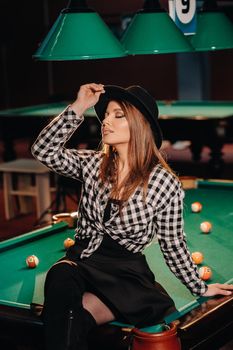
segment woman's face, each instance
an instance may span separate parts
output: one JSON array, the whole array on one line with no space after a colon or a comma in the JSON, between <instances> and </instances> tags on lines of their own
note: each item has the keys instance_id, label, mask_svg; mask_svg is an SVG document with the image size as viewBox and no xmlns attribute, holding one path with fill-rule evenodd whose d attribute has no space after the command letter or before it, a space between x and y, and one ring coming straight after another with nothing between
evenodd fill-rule
<instances>
[{"instance_id":1,"label":"woman's face","mask_svg":"<svg viewBox=\"0 0 233 350\"><path fill-rule=\"evenodd\" d=\"M113 101L111 101L108 105L105 114L104 119L102 125L102 135L103 143L114 146L126 144L128 144L130 137L129 125L127 120L121 107L117 102Z\"/></svg>"}]
</instances>

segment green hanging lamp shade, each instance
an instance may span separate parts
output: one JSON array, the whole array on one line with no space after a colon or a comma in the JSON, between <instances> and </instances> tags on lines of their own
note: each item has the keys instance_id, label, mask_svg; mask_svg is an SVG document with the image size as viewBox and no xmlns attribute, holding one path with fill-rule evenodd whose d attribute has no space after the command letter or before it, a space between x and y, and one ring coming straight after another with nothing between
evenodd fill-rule
<instances>
[{"instance_id":1,"label":"green hanging lamp shade","mask_svg":"<svg viewBox=\"0 0 233 350\"><path fill-rule=\"evenodd\" d=\"M121 40L122 44L125 48L127 53L132 55L153 54L173 53L184 52L190 52L194 50L183 34L170 17L159 5L158 1L146 1L143 10L138 12L134 17L128 27Z\"/></svg>"},{"instance_id":2,"label":"green hanging lamp shade","mask_svg":"<svg viewBox=\"0 0 233 350\"><path fill-rule=\"evenodd\" d=\"M202 13L198 14L197 19L197 30L196 34L190 37L190 44L194 47L195 51L202 51L215 50L228 49L233 48L233 26L230 20L226 16L225 14L218 12L210 12L208 13Z\"/></svg>"},{"instance_id":3,"label":"green hanging lamp shade","mask_svg":"<svg viewBox=\"0 0 233 350\"><path fill-rule=\"evenodd\" d=\"M78 60L99 59L121 57L126 56L126 53L118 39L113 34L97 13L87 8L84 1L71 1L68 7L62 11L46 37L36 52L33 57L39 60L51 61L66 60Z\"/></svg>"},{"instance_id":4,"label":"green hanging lamp shade","mask_svg":"<svg viewBox=\"0 0 233 350\"><path fill-rule=\"evenodd\" d=\"M229 49L233 48L233 25L226 15L218 9L217 4L215 0L205 1L203 8L197 15L197 30L195 35L189 37L190 43L194 47L195 51L203 51L216 50Z\"/></svg>"}]
</instances>

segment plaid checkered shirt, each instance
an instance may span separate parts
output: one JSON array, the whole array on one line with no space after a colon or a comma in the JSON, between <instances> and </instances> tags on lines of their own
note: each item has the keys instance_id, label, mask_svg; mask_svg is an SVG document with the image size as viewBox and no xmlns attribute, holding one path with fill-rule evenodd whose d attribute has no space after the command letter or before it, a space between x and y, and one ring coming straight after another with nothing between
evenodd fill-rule
<instances>
[{"instance_id":1,"label":"plaid checkered shirt","mask_svg":"<svg viewBox=\"0 0 233 350\"><path fill-rule=\"evenodd\" d=\"M104 154L99 151L70 149L65 148L65 144L85 118L79 116L68 106L63 112L44 128L33 145L32 150L34 157L57 173L66 176L82 181L82 198L79 208L78 228L76 230L76 239L90 238L89 245L81 254L81 259L88 257L97 250L106 234L133 253L140 252L156 238L157 238L165 260L170 269L194 295L202 295L206 290L208 286L200 279L196 265L194 264L187 248L185 234L183 230L183 202L184 192L178 179L159 164L153 170L150 175L146 200L143 199L142 190L138 188L123 207L121 215L117 204L112 203L110 219L103 222L104 211L111 191L111 184L102 184L99 178L99 168Z\"/></svg>"}]
</instances>

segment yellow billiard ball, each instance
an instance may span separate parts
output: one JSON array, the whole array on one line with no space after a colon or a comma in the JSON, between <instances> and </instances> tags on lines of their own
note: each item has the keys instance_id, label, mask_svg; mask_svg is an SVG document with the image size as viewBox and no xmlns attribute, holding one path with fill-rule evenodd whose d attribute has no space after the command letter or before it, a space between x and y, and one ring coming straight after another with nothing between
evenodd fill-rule
<instances>
[{"instance_id":1,"label":"yellow billiard ball","mask_svg":"<svg viewBox=\"0 0 233 350\"><path fill-rule=\"evenodd\" d=\"M212 224L210 222L206 221L207 222L203 222L200 224L200 228L203 233L209 233L212 229Z\"/></svg>"},{"instance_id":2,"label":"yellow billiard ball","mask_svg":"<svg viewBox=\"0 0 233 350\"><path fill-rule=\"evenodd\" d=\"M72 246L74 245L75 241L74 240L70 238L66 238L64 241L64 248L67 249Z\"/></svg>"},{"instance_id":3,"label":"yellow billiard ball","mask_svg":"<svg viewBox=\"0 0 233 350\"><path fill-rule=\"evenodd\" d=\"M204 258L203 254L200 252L193 252L191 255L193 262L198 265L199 264L201 264L203 262Z\"/></svg>"},{"instance_id":4,"label":"yellow billiard ball","mask_svg":"<svg viewBox=\"0 0 233 350\"><path fill-rule=\"evenodd\" d=\"M194 202L191 204L191 208L192 212L197 213L201 211L202 209L202 204L199 202Z\"/></svg>"}]
</instances>

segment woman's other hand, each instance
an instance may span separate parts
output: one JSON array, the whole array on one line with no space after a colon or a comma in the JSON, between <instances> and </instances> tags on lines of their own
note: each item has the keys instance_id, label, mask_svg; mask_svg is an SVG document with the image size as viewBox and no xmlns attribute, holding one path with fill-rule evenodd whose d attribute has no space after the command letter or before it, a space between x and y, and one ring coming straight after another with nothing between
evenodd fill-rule
<instances>
[{"instance_id":1,"label":"woman's other hand","mask_svg":"<svg viewBox=\"0 0 233 350\"><path fill-rule=\"evenodd\" d=\"M217 283L213 284L209 284L208 287L207 291L203 294L203 296L208 297L218 295L223 295L227 296L233 294L233 285L231 284L224 284Z\"/></svg>"}]
</instances>

